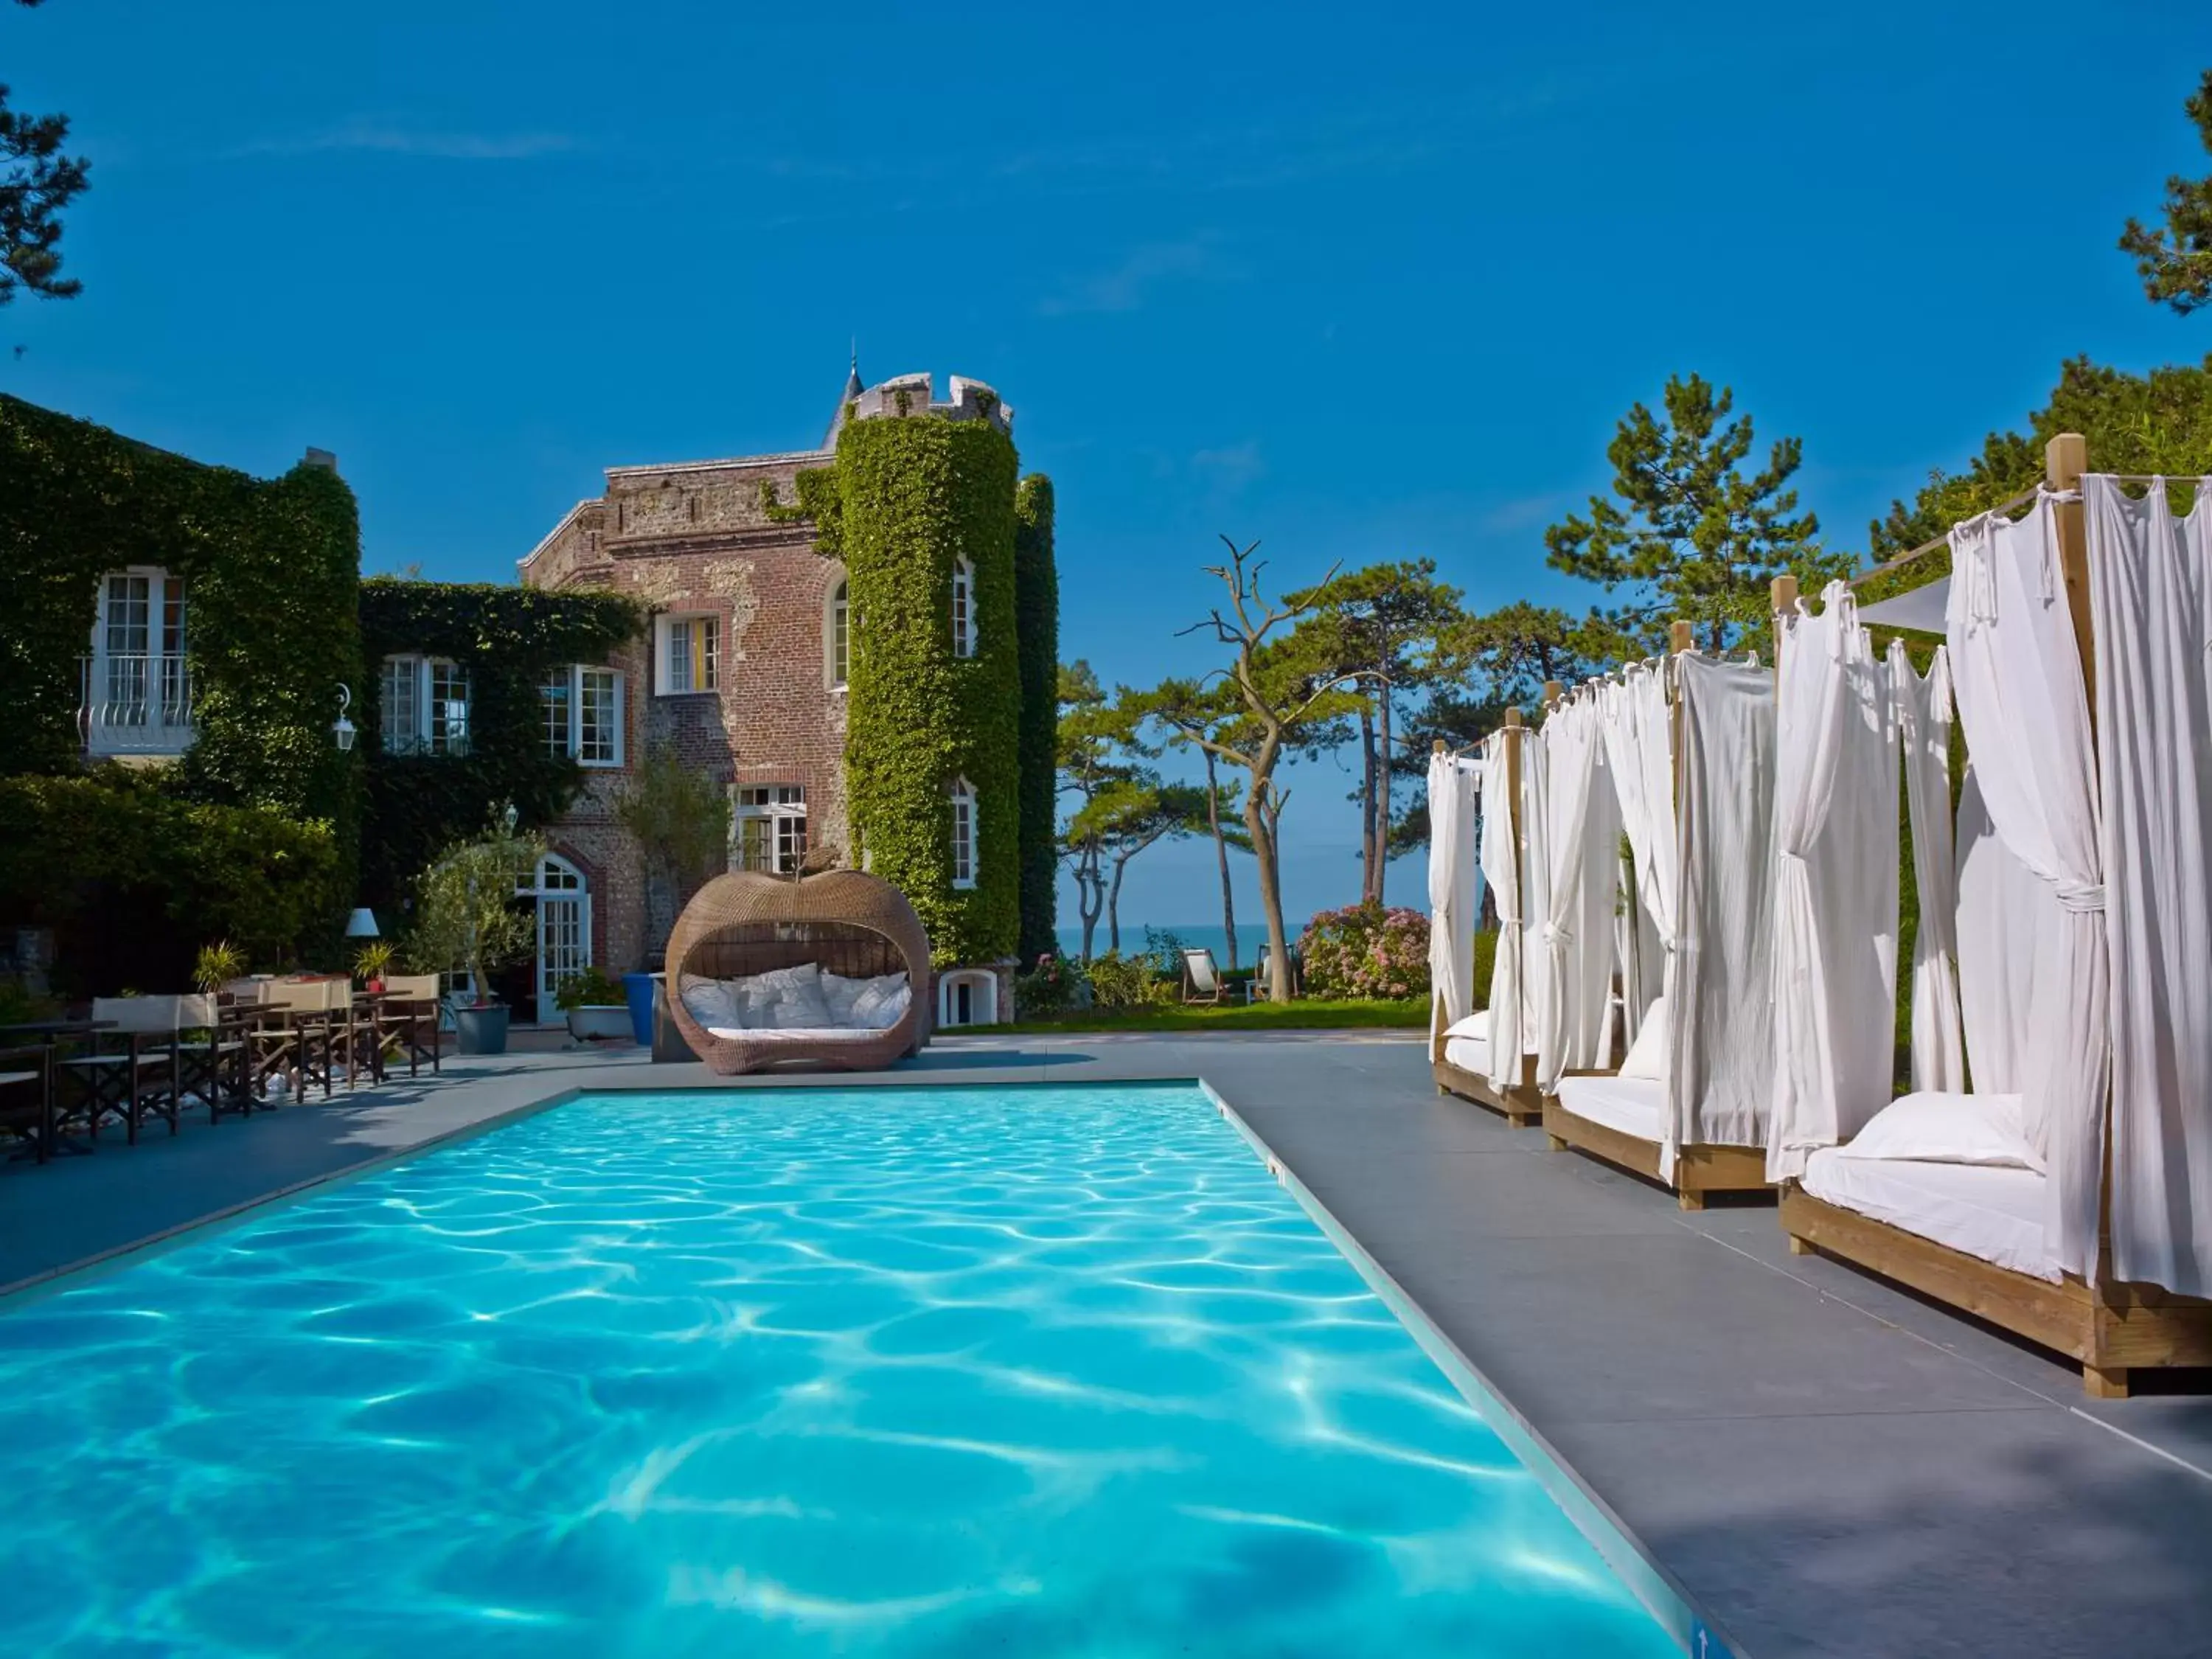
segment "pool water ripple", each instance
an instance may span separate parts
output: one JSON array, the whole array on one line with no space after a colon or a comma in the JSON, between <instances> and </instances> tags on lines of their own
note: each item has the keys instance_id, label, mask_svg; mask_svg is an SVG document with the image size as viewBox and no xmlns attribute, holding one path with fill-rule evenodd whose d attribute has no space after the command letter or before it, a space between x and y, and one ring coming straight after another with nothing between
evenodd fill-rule
<instances>
[{"instance_id":1,"label":"pool water ripple","mask_svg":"<svg viewBox=\"0 0 2212 1659\"><path fill-rule=\"evenodd\" d=\"M23 1568L2 1646L48 1654L529 1656L1226 1656L1659 1655L1677 1651L1655 1620L1202 1093L1154 1089L826 1090L585 1098L292 1201L0 1309L0 1550Z\"/></svg>"}]
</instances>

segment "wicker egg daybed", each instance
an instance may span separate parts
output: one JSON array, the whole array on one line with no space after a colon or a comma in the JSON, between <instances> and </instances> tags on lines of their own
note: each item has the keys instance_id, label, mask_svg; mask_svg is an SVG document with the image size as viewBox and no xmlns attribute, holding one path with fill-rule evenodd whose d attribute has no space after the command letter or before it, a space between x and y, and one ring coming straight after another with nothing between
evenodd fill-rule
<instances>
[{"instance_id":1,"label":"wicker egg daybed","mask_svg":"<svg viewBox=\"0 0 2212 1659\"><path fill-rule=\"evenodd\" d=\"M665 1015L693 1053L719 1075L734 1075L786 1065L854 1070L878 1069L919 1051L929 1032L930 946L918 916L902 893L887 882L860 871L833 869L793 878L758 872L732 872L712 878L689 902L671 934L666 953ZM698 1015L719 994L711 981L738 991L767 975L773 983L816 985L817 974L833 996L869 981L881 993L903 975L903 1008L889 1024L754 1024L742 1010L728 1024L705 1023Z\"/></svg>"}]
</instances>

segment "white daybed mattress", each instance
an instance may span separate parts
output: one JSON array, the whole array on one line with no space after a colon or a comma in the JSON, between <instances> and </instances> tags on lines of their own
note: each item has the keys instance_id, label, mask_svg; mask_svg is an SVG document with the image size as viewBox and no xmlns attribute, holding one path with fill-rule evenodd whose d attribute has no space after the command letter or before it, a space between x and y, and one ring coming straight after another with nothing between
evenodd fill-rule
<instances>
[{"instance_id":1,"label":"white daybed mattress","mask_svg":"<svg viewBox=\"0 0 2212 1659\"><path fill-rule=\"evenodd\" d=\"M1834 1147L1811 1152L1801 1183L1807 1194L1988 1261L2055 1283L2063 1276L2049 1257L2044 1240L2046 1176L2025 1169L1916 1160L1842 1157Z\"/></svg>"},{"instance_id":2,"label":"white daybed mattress","mask_svg":"<svg viewBox=\"0 0 2212 1659\"><path fill-rule=\"evenodd\" d=\"M890 1027L744 1028L714 1026L706 1028L709 1035L716 1039L775 1043L859 1041L883 1036Z\"/></svg>"},{"instance_id":3,"label":"white daybed mattress","mask_svg":"<svg viewBox=\"0 0 2212 1659\"><path fill-rule=\"evenodd\" d=\"M1565 1076L1559 1079L1559 1097L1565 1109L1576 1115L1642 1140L1657 1143L1662 1139L1664 1084L1656 1079L1613 1076Z\"/></svg>"},{"instance_id":4,"label":"white daybed mattress","mask_svg":"<svg viewBox=\"0 0 2212 1659\"><path fill-rule=\"evenodd\" d=\"M1444 1043L1443 1057L1447 1063L1486 1079L1490 1071L1490 1045L1486 1036L1448 1036Z\"/></svg>"}]
</instances>

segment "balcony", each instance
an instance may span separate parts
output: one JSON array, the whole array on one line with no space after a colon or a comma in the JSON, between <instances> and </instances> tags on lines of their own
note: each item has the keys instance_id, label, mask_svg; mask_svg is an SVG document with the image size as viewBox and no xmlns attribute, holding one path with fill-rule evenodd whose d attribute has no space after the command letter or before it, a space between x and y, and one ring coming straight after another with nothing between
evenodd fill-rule
<instances>
[{"instance_id":1,"label":"balcony","mask_svg":"<svg viewBox=\"0 0 2212 1659\"><path fill-rule=\"evenodd\" d=\"M185 658L182 654L101 653L81 658L80 730L87 756L95 758L140 757L171 757L181 755L194 741L191 682Z\"/></svg>"}]
</instances>

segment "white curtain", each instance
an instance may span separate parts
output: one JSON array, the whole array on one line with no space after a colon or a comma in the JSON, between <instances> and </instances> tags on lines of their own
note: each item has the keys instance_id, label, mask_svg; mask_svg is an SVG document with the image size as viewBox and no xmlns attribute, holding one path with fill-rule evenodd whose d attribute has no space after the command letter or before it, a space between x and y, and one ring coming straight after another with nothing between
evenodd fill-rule
<instances>
[{"instance_id":1,"label":"white curtain","mask_svg":"<svg viewBox=\"0 0 2212 1659\"><path fill-rule=\"evenodd\" d=\"M1475 847L1475 776L1463 763L1447 753L1431 753L1427 780L1430 832L1428 885L1431 916L1429 953L1431 981L1432 1036L1472 1012L1472 936L1480 908L1480 880Z\"/></svg>"},{"instance_id":2,"label":"white curtain","mask_svg":"<svg viewBox=\"0 0 2212 1659\"><path fill-rule=\"evenodd\" d=\"M1949 790L1949 742L1953 717L1948 651L1938 646L1924 678L1914 672L1902 641L1892 639L1887 664L1895 699L1909 811L1918 916L1913 954L1911 1013L1911 1082L1915 1091L1964 1092L1967 1087L1960 1000L1956 916L1959 901Z\"/></svg>"},{"instance_id":3,"label":"white curtain","mask_svg":"<svg viewBox=\"0 0 2212 1659\"><path fill-rule=\"evenodd\" d=\"M1670 1048L1661 1173L1670 1179L1678 1147L1699 1143L1764 1147L1774 1076L1771 941L1775 716L1772 672L1686 654L1675 659L1682 727L1676 817L1679 842L1676 939L1667 976Z\"/></svg>"},{"instance_id":4,"label":"white curtain","mask_svg":"<svg viewBox=\"0 0 2212 1659\"><path fill-rule=\"evenodd\" d=\"M2186 520L2173 520L2162 482L2133 501L2112 478L2092 475L2083 483L2095 642L2097 712L2112 985L2111 1229L2113 1274L2197 1297L2212 1295L2212 490L2202 489Z\"/></svg>"},{"instance_id":5,"label":"white curtain","mask_svg":"<svg viewBox=\"0 0 2212 1659\"><path fill-rule=\"evenodd\" d=\"M2051 951L2038 959L2033 1008L2019 1080L2027 1133L2050 1168L2046 1245L2061 1267L2086 1276L2095 1270L2110 1044L2109 969L2095 755L2079 650L2060 573L2052 500L2045 494L2020 521L1988 514L1954 527L1947 637L1957 706L1990 821L2008 851L2044 883L2063 915ZM1990 1087L1977 1065L1976 1083Z\"/></svg>"},{"instance_id":6,"label":"white curtain","mask_svg":"<svg viewBox=\"0 0 2212 1659\"><path fill-rule=\"evenodd\" d=\"M1593 1069L1604 1060L1614 947L1611 927L1620 823L1595 698L1580 695L1553 708L1543 726L1543 833L1547 877L1541 931L1547 981L1538 1018L1537 1078L1545 1093L1555 1092L1558 1079L1568 1068Z\"/></svg>"},{"instance_id":7,"label":"white curtain","mask_svg":"<svg viewBox=\"0 0 2212 1659\"><path fill-rule=\"evenodd\" d=\"M1674 934L1675 885L1678 879L1670 714L1661 664L1639 664L1630 666L1620 682L1607 681L1596 688L1597 706L1608 766L1634 861L1639 906L1650 927L1638 927L1639 946L1655 944L1662 952L1669 948ZM1663 988L1663 971L1656 958L1649 958L1640 972L1642 1001L1632 1012L1637 1018Z\"/></svg>"},{"instance_id":8,"label":"white curtain","mask_svg":"<svg viewBox=\"0 0 2212 1659\"><path fill-rule=\"evenodd\" d=\"M1819 610L1786 617L1778 668L1774 824L1777 856L1773 905L1774 1088L1766 1171L1773 1181L1802 1175L1809 1152L1849 1139L1891 1099L1894 1063L1896 938L1899 913L1898 744L1889 670L1875 654L1846 584L1829 584Z\"/></svg>"},{"instance_id":9,"label":"white curtain","mask_svg":"<svg viewBox=\"0 0 2212 1659\"><path fill-rule=\"evenodd\" d=\"M1959 891L1956 923L1962 1026L1971 1085L1977 1094L2022 1094L2029 1057L2037 981L2036 963L2063 951L2067 921L2052 890L2012 854L1997 834L1982 793L1978 769L1970 758L1965 771L1955 821Z\"/></svg>"},{"instance_id":10,"label":"white curtain","mask_svg":"<svg viewBox=\"0 0 2212 1659\"><path fill-rule=\"evenodd\" d=\"M1512 795L1508 787L1508 746L1519 739L1501 730L1486 742L1480 787L1483 808L1480 862L1482 873L1494 896L1500 924L1489 995L1491 1081L1500 1090L1519 1083L1522 1043L1523 968L1522 888Z\"/></svg>"}]
</instances>

